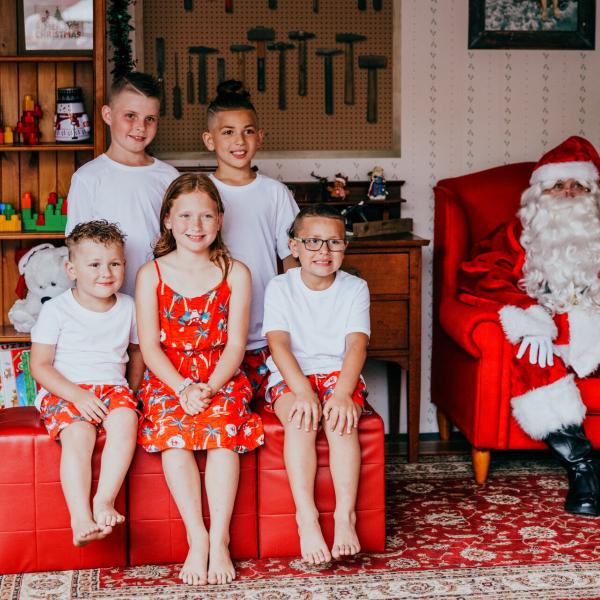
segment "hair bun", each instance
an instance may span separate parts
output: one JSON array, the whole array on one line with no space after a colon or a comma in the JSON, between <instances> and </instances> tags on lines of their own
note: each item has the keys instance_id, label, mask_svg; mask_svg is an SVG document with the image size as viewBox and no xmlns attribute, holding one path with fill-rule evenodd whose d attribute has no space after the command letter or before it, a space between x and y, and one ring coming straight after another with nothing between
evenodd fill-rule
<instances>
[{"instance_id":1,"label":"hair bun","mask_svg":"<svg viewBox=\"0 0 600 600\"><path fill-rule=\"evenodd\" d=\"M245 90L242 82L234 79L230 79L222 82L218 85L217 90L217 97L236 95L241 97L247 100L250 96L249 92Z\"/></svg>"}]
</instances>

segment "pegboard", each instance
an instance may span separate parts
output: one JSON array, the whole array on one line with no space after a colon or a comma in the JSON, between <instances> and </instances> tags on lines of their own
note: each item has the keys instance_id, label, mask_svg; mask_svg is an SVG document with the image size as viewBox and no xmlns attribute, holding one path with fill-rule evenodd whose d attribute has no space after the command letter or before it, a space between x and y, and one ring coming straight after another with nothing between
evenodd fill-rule
<instances>
[{"instance_id":1,"label":"pegboard","mask_svg":"<svg viewBox=\"0 0 600 600\"><path fill-rule=\"evenodd\" d=\"M156 37L165 39L165 71L166 113L161 119L158 134L151 148L159 157L181 153L197 153L205 151L201 138L205 123L207 105L198 104L198 56L192 56L195 104L188 104L186 94L189 46L206 46L219 49L219 53L206 56L208 101L215 97L217 84L217 58L224 58L226 78L238 78L237 58L229 49L232 44L256 44L247 40L247 30L259 26L273 28L277 34L275 40L296 43L288 38L288 32L300 30L316 33L316 38L307 41L307 96L298 96L298 48L286 51L286 110L278 109L278 52L266 50L266 88L264 92L257 91L256 49L246 54L246 87L257 110L265 134L264 151L386 152L394 150L394 68L394 13L393 0L383 0L381 10L374 10L372 0L365 0L366 10L360 10L357 0L323 0L319 2L319 13L313 12L313 0L278 0L276 10L270 9L268 0L232 0L233 13L225 13L225 0L191 0L192 11L184 11L184 0L170 0L167 10L164 0L142 0L144 70L156 75ZM325 92L324 59L316 54L316 48L345 48L344 44L336 43L336 33L350 32L367 36L367 40L354 43L355 104L347 105L344 101L345 59L343 53L333 57L333 115L325 115ZM367 70L357 66L360 55L377 55L387 57L387 67L377 71L377 123L367 123ZM175 84L175 53L178 57L178 83L181 89L183 112L180 120L173 117L173 88Z\"/></svg>"}]
</instances>

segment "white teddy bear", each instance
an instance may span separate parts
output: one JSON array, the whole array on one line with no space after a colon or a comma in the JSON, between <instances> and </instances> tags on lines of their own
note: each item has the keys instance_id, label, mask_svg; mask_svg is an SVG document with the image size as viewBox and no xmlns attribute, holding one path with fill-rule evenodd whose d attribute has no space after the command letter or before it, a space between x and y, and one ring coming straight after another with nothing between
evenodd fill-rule
<instances>
[{"instance_id":1,"label":"white teddy bear","mask_svg":"<svg viewBox=\"0 0 600 600\"><path fill-rule=\"evenodd\" d=\"M19 260L18 267L19 273L24 276L28 292L26 298L17 300L8 312L8 318L18 332L29 333L37 319L43 303L73 286L66 272L65 263L68 257L68 250L66 246L56 247L48 243L43 243L32 248Z\"/></svg>"}]
</instances>

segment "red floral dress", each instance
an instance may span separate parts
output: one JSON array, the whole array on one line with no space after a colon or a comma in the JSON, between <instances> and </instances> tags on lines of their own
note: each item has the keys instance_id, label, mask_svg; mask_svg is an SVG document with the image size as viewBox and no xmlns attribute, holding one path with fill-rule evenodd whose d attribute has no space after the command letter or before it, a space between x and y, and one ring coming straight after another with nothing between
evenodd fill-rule
<instances>
[{"instance_id":1,"label":"red floral dress","mask_svg":"<svg viewBox=\"0 0 600 600\"><path fill-rule=\"evenodd\" d=\"M211 399L211 404L205 411L193 416L187 415L183 410L173 390L147 369L139 393L144 415L138 434L138 442L149 452L157 452L172 448L203 450L215 448L227 448L239 453L248 452L263 444L264 436L262 422L259 416L251 412L249 406L252 395L252 389L246 376L239 370ZM213 371L226 345L228 313L231 291L226 278L213 289L198 297L187 298L178 294L163 282L158 265L155 261L159 280L157 291L159 310L160 340L162 349L182 376L206 382Z\"/></svg>"}]
</instances>

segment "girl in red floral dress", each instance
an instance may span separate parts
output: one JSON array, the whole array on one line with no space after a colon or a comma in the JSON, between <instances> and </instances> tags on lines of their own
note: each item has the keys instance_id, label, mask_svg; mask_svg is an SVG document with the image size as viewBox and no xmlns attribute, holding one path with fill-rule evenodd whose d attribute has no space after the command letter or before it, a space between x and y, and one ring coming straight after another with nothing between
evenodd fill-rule
<instances>
[{"instance_id":1,"label":"girl in red floral dress","mask_svg":"<svg viewBox=\"0 0 600 600\"><path fill-rule=\"evenodd\" d=\"M179 576L186 584L229 583L236 577L229 554L229 527L239 477L239 454L250 451L263 443L262 421L248 409L252 393L248 380L239 369L244 356L250 311L251 281L248 268L231 258L220 237L223 208L217 189L207 177L192 172L177 178L166 191L161 210L161 233L154 252L156 258L140 269L137 279L136 300L140 346L147 369L140 391L144 415L137 440L149 452L161 452L165 478L186 527L189 551ZM207 450L205 481L211 524L209 533L203 524L199 472L194 456L194 450Z\"/></svg>"}]
</instances>

